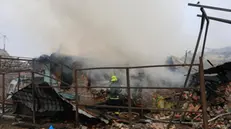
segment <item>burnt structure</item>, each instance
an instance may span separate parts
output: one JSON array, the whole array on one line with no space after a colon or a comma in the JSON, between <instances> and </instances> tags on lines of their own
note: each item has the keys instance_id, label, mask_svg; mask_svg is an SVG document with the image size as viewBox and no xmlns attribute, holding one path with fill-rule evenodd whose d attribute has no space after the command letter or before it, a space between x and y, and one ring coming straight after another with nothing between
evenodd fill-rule
<instances>
[{"instance_id":1,"label":"burnt structure","mask_svg":"<svg viewBox=\"0 0 231 129\"><path fill-rule=\"evenodd\" d=\"M205 77L205 85L207 93L207 99L210 99L210 97L213 97L217 95L216 90L217 92L218 86L225 85L231 81L231 62L228 62L221 65L218 65L218 66L207 69L204 70ZM198 86L200 82L199 77L199 73L196 73L191 76L190 85L191 86Z\"/></svg>"},{"instance_id":2,"label":"burnt structure","mask_svg":"<svg viewBox=\"0 0 231 129\"><path fill-rule=\"evenodd\" d=\"M42 117L50 117L59 116L59 118L66 118L70 115L73 108L71 105L62 99L61 98L51 86L50 88L48 83L43 81L43 77L36 77L33 82L36 87L34 88L35 92L34 97L36 98L33 100L32 89L32 84L30 84L12 95L12 99L14 106L15 111L14 112L15 114L32 116L33 110L33 102L34 100L35 102L35 108L36 116L37 118ZM42 88L39 86L47 86L47 88Z\"/></svg>"}]
</instances>

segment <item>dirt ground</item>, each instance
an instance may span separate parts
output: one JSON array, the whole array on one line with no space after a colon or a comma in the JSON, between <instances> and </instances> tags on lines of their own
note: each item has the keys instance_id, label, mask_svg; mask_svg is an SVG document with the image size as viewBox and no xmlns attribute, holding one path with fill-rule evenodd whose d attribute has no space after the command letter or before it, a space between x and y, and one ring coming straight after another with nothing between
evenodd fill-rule
<instances>
[{"instance_id":1,"label":"dirt ground","mask_svg":"<svg viewBox=\"0 0 231 129\"><path fill-rule=\"evenodd\" d=\"M15 127L17 126L12 126L12 123L15 121L7 120L0 119L0 129L24 129L26 128Z\"/></svg>"}]
</instances>

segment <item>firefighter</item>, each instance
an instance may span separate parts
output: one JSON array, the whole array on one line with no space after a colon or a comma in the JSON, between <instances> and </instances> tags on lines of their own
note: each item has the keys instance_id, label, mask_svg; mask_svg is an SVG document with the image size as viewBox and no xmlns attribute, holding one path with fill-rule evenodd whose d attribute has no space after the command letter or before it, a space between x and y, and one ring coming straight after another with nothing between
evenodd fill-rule
<instances>
[{"instance_id":1,"label":"firefighter","mask_svg":"<svg viewBox=\"0 0 231 129\"><path fill-rule=\"evenodd\" d=\"M121 86L120 80L116 77L118 76L113 75L112 77L111 75L111 82L109 90L108 103L110 105L118 105L122 104L120 102L120 94L122 90L122 89L118 87L122 87Z\"/></svg>"}]
</instances>

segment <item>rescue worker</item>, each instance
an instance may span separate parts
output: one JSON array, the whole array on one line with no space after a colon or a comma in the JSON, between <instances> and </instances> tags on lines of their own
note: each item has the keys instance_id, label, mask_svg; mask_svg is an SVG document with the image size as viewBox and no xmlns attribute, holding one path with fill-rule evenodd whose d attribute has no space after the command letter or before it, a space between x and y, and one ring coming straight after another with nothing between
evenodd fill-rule
<instances>
[{"instance_id":1,"label":"rescue worker","mask_svg":"<svg viewBox=\"0 0 231 129\"><path fill-rule=\"evenodd\" d=\"M122 90L122 89L118 87L121 87L121 83L119 79L118 80L117 76L113 75L112 77L111 75L111 82L109 92L108 104L111 105L119 105L121 104L120 101L121 103L120 98L120 94Z\"/></svg>"}]
</instances>

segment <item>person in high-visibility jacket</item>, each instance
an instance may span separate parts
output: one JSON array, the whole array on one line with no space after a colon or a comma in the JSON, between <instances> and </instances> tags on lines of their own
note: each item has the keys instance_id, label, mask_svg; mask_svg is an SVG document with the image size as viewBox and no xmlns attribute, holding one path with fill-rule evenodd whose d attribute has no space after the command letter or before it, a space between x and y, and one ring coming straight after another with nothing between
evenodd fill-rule
<instances>
[{"instance_id":1,"label":"person in high-visibility jacket","mask_svg":"<svg viewBox=\"0 0 231 129\"><path fill-rule=\"evenodd\" d=\"M111 75L111 82L110 86L109 99L112 100L116 100L121 99L119 97L122 90L122 89L118 87L122 87L121 86L120 80L116 77L118 76L113 75L112 77Z\"/></svg>"}]
</instances>

